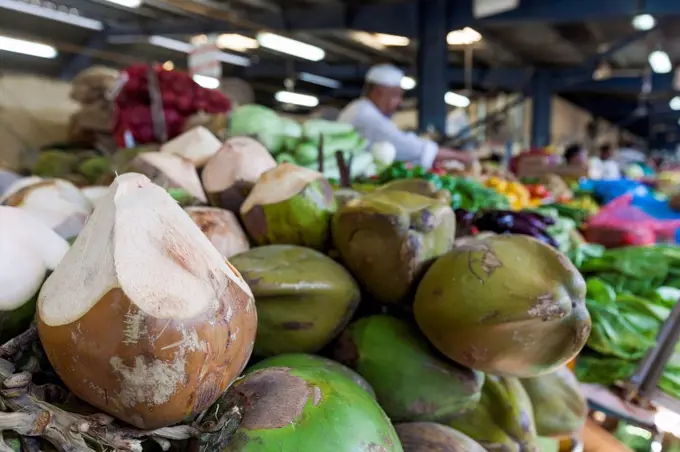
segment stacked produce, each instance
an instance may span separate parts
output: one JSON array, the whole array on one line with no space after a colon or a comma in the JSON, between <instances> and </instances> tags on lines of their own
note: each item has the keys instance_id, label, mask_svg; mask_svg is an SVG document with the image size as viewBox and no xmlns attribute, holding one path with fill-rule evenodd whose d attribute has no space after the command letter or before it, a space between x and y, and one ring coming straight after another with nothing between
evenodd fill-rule
<instances>
[{"instance_id":1,"label":"stacked produce","mask_svg":"<svg viewBox=\"0 0 680 452\"><path fill-rule=\"evenodd\" d=\"M335 153L340 151L349 165L352 177L356 178L374 175L382 167L392 163L396 150L388 144L380 143L367 153L368 142L349 124L319 119L310 119L301 124L293 119L279 116L275 111L259 105L244 105L235 109L230 118L229 136L245 135L254 137L260 141L275 158L278 163L293 163L306 168L315 170L319 170L319 156L321 156L324 177L336 181L340 179L340 172Z\"/></svg>"},{"instance_id":2,"label":"stacked produce","mask_svg":"<svg viewBox=\"0 0 680 452\"><path fill-rule=\"evenodd\" d=\"M116 109L114 133L120 146L125 146L128 135L137 144L143 144L157 142L152 111L153 99L156 94L160 97L160 105L168 139L172 139L185 131L186 120L201 111L210 114L227 114L230 109L230 101L221 91L200 87L188 73L173 70L169 71L159 66L150 67L142 64L128 67L124 72L125 82L115 100ZM155 79L149 80L150 74Z\"/></svg>"},{"instance_id":3,"label":"stacked produce","mask_svg":"<svg viewBox=\"0 0 680 452\"><path fill-rule=\"evenodd\" d=\"M452 197L466 190L494 193L481 186L455 179L451 190L445 176L433 181L425 174L362 190L334 190L323 174L288 161L278 164L262 144L268 139L233 136L218 148L198 135L190 144L136 154L110 186L90 195L57 179L18 180L10 191L11 206L0 207L0 243L11 243L10 254L0 254L0 317L10 342L0 346L0 407L0 425L9 426L0 438L0 447L32 441L35 450L68 450L87 452L95 450L150 451L157 449L215 451L423 452L431 449L537 451L541 436L569 436L580 428L586 416L576 382L564 367L587 342L591 324L585 304L586 283L574 265L554 247L523 234L477 236L456 244L457 227ZM70 249L46 214L41 200L62 198L78 206L76 193L89 200L88 217ZM45 196L16 195L36 185L54 187ZM42 425L7 421L12 414L47 420ZM69 205L54 203L62 216L82 213ZM465 201L480 207L491 203L480 196ZM199 205L183 208L173 198L190 199ZM49 388L31 385L32 378ZM35 312L36 326L28 326ZM33 346L38 333L41 347Z\"/></svg>"},{"instance_id":4,"label":"stacked produce","mask_svg":"<svg viewBox=\"0 0 680 452\"><path fill-rule=\"evenodd\" d=\"M73 143L94 144L97 134L111 134L113 125L113 111L111 99L111 93L119 81L120 74L117 70L100 66L94 66L80 72L73 80L70 97L81 105L79 111L72 115L69 130L69 138Z\"/></svg>"},{"instance_id":5,"label":"stacked produce","mask_svg":"<svg viewBox=\"0 0 680 452\"><path fill-rule=\"evenodd\" d=\"M436 190L444 190L450 194L450 204L453 209L463 209L475 212L481 209L500 209L509 207L508 199L494 190L486 187L476 181L446 174L443 170L435 172L426 170L419 166L411 166L402 162L395 162L381 172L377 180L381 184L404 179L421 179L431 183Z\"/></svg>"},{"instance_id":6,"label":"stacked produce","mask_svg":"<svg viewBox=\"0 0 680 452\"><path fill-rule=\"evenodd\" d=\"M494 177L490 177L485 182L485 186L494 190L498 193L503 195L508 199L510 206L513 210L519 210L530 207L535 207L540 205L545 197L545 193L539 193L534 190L533 192L519 182L515 181L509 181Z\"/></svg>"},{"instance_id":7,"label":"stacked produce","mask_svg":"<svg viewBox=\"0 0 680 452\"><path fill-rule=\"evenodd\" d=\"M635 371L639 361L654 344L661 325L680 296L680 251L674 246L630 247L606 251L591 245L589 254L581 258L580 269L587 279L587 304L593 318L593 330L587 345L589 352L577 360L577 373L580 380L608 385L629 378ZM675 397L680 397L680 363L674 358L667 366L659 384L664 391Z\"/></svg>"}]
</instances>

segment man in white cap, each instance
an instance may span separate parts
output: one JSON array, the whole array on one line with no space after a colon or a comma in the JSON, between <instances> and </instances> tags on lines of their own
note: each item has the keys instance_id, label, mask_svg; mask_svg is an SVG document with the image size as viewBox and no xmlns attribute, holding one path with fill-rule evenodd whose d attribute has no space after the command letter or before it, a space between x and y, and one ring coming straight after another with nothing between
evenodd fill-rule
<instances>
[{"instance_id":1,"label":"man in white cap","mask_svg":"<svg viewBox=\"0 0 680 452\"><path fill-rule=\"evenodd\" d=\"M384 141L391 142L397 150L396 159L420 165L429 169L435 161L458 160L464 162L469 162L469 157L466 153L447 148L440 147L434 142L400 130L390 118L397 110L403 98L403 91L401 84L404 73L395 66L387 64L380 64L372 67L366 74L365 81L364 96L349 103L340 113L338 121L352 124L365 138L374 143Z\"/></svg>"}]
</instances>

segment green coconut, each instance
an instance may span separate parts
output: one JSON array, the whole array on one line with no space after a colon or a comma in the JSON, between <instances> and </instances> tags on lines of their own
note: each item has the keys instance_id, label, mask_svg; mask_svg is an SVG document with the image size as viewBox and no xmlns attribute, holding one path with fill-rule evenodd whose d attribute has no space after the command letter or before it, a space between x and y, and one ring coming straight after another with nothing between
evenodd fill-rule
<instances>
[{"instance_id":1,"label":"green coconut","mask_svg":"<svg viewBox=\"0 0 680 452\"><path fill-rule=\"evenodd\" d=\"M478 443L466 435L448 426L430 422L413 422L411 423L402 423L395 426L396 430L405 452L485 452L485 449Z\"/></svg>"},{"instance_id":2,"label":"green coconut","mask_svg":"<svg viewBox=\"0 0 680 452\"><path fill-rule=\"evenodd\" d=\"M249 285L255 297L258 315L258 327L254 355L264 357L285 353L315 353L331 341L347 324L357 307L360 299L360 291L352 276L339 264L321 253L311 249L292 245L271 245L255 248L230 258L231 264L237 268Z\"/></svg>"},{"instance_id":3,"label":"green coconut","mask_svg":"<svg viewBox=\"0 0 680 452\"><path fill-rule=\"evenodd\" d=\"M451 250L455 236L455 214L449 206L432 198L401 191L377 191L346 203L333 218L333 242L342 260L369 293L378 301L384 303L399 303L409 299L413 292L417 281L428 264L434 259Z\"/></svg>"},{"instance_id":4,"label":"green coconut","mask_svg":"<svg viewBox=\"0 0 680 452\"><path fill-rule=\"evenodd\" d=\"M5 206L0 206L0 341L1 344L25 330L34 318L37 295L45 279L61 260L69 248L68 242L32 215L18 208Z\"/></svg>"},{"instance_id":5,"label":"green coconut","mask_svg":"<svg viewBox=\"0 0 680 452\"><path fill-rule=\"evenodd\" d=\"M42 177L53 177L62 178L72 173L75 169L78 163L79 159L76 154L57 150L48 150L40 153L37 158L32 168L32 174Z\"/></svg>"},{"instance_id":6,"label":"green coconut","mask_svg":"<svg viewBox=\"0 0 680 452\"><path fill-rule=\"evenodd\" d=\"M453 428L469 436L488 450L498 450L512 452L524 452L535 451L537 437L530 400L518 379L511 377L503 377L487 376L482 391L480 402L473 410L450 420L447 424Z\"/></svg>"},{"instance_id":7,"label":"green coconut","mask_svg":"<svg viewBox=\"0 0 680 452\"><path fill-rule=\"evenodd\" d=\"M330 452L401 452L402 448L398 437L390 421L375 400L355 384L337 373L321 367L301 367L297 368L275 367L254 371L233 384L227 393L227 400L244 403L244 416L239 428L222 452L258 452L299 451Z\"/></svg>"},{"instance_id":8,"label":"green coconut","mask_svg":"<svg viewBox=\"0 0 680 452\"><path fill-rule=\"evenodd\" d=\"M112 167L112 163L110 159L104 156L98 156L92 157L81 162L78 167L78 172L87 178L88 182L92 184L96 183L104 178L108 176L114 175Z\"/></svg>"},{"instance_id":9,"label":"green coconut","mask_svg":"<svg viewBox=\"0 0 680 452\"><path fill-rule=\"evenodd\" d=\"M346 188L338 188L334 190L334 195L336 199L339 208L343 206L348 202L354 199L359 199L362 195L361 193L352 189Z\"/></svg>"},{"instance_id":10,"label":"green coconut","mask_svg":"<svg viewBox=\"0 0 680 452\"><path fill-rule=\"evenodd\" d=\"M381 191L404 191L432 198L437 199L447 204L451 204L451 195L449 191L445 190L441 190L432 182L425 179L413 178L415 179L400 179L389 182L377 189Z\"/></svg>"},{"instance_id":11,"label":"green coconut","mask_svg":"<svg viewBox=\"0 0 680 452\"><path fill-rule=\"evenodd\" d=\"M353 370L333 360L316 355L300 353L293 353L289 354L283 354L266 359L250 367L246 372L251 372L256 370L273 367L288 367L292 368L307 367L321 367L346 377L358 385L368 393L374 399L376 398L375 393L372 387L363 377Z\"/></svg>"},{"instance_id":12,"label":"green coconut","mask_svg":"<svg viewBox=\"0 0 680 452\"><path fill-rule=\"evenodd\" d=\"M444 355L466 366L496 375L514 376L528 378L551 372L563 365L577 354L585 344L591 328L591 320L585 304L586 285L582 276L568 258L550 246L525 235L498 235L459 246L436 261L427 272L418 287L413 310L418 324L428 338Z\"/></svg>"},{"instance_id":13,"label":"green coconut","mask_svg":"<svg viewBox=\"0 0 680 452\"><path fill-rule=\"evenodd\" d=\"M443 421L473 408L479 401L484 378L483 374L443 360L434 355L429 345L416 329L405 322L389 316L379 315L361 319L350 325L338 339L334 352L334 359L354 369L370 383L375 390L379 403L394 422Z\"/></svg>"},{"instance_id":14,"label":"green coconut","mask_svg":"<svg viewBox=\"0 0 680 452\"><path fill-rule=\"evenodd\" d=\"M552 373L533 378L520 380L532 404L538 434L547 437L570 437L575 433L581 430L587 420L588 407L579 387L579 383L575 376L565 365Z\"/></svg>"},{"instance_id":15,"label":"green coconut","mask_svg":"<svg viewBox=\"0 0 680 452\"><path fill-rule=\"evenodd\" d=\"M321 173L289 163L284 163L263 173L242 205L240 211L241 217L246 230L254 242L260 245L273 244L288 244L299 245L321 250L327 249L330 241L330 220L337 206L332 189Z\"/></svg>"}]
</instances>

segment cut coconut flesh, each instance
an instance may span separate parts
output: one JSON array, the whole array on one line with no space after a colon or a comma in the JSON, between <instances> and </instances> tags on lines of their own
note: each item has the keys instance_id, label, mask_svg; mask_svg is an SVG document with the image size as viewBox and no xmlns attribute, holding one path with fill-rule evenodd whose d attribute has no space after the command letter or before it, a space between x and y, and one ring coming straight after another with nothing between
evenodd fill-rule
<instances>
[{"instance_id":1,"label":"cut coconut flesh","mask_svg":"<svg viewBox=\"0 0 680 452\"><path fill-rule=\"evenodd\" d=\"M201 202L208 202L206 197L195 167L191 162L180 157L172 154L156 152L146 152L138 155L132 162L132 167L143 173L150 178L157 184L165 188L181 188Z\"/></svg>"},{"instance_id":2,"label":"cut coconut flesh","mask_svg":"<svg viewBox=\"0 0 680 452\"><path fill-rule=\"evenodd\" d=\"M103 197L108 191L109 187L105 186L92 186L86 187L80 189L83 194L90 202L94 206L96 203L96 201Z\"/></svg>"},{"instance_id":3,"label":"cut coconut flesh","mask_svg":"<svg viewBox=\"0 0 680 452\"><path fill-rule=\"evenodd\" d=\"M37 183L43 181L43 178L36 176L31 176L27 177L24 177L17 180L10 184L2 193L2 197L0 197L0 204L5 204L6 201L10 196L26 187Z\"/></svg>"},{"instance_id":4,"label":"cut coconut flesh","mask_svg":"<svg viewBox=\"0 0 680 452\"><path fill-rule=\"evenodd\" d=\"M0 206L0 310L6 311L15 309L21 306L38 292L48 270L53 270L62 259L68 250L68 243L56 233L31 214L15 207Z\"/></svg>"},{"instance_id":5,"label":"cut coconut flesh","mask_svg":"<svg viewBox=\"0 0 680 452\"><path fill-rule=\"evenodd\" d=\"M50 179L33 183L13 192L5 201L6 205L25 209L41 219L45 224L65 238L69 238L78 234L84 225L92 209L92 205L77 187L68 181L60 179Z\"/></svg>"},{"instance_id":6,"label":"cut coconut flesh","mask_svg":"<svg viewBox=\"0 0 680 452\"><path fill-rule=\"evenodd\" d=\"M245 200L241 208L241 214L245 214L251 210L254 206L274 204L284 201L299 193L312 182L324 178L322 174L316 171L302 167L289 163L284 163L264 173L257 182L249 196Z\"/></svg>"},{"instance_id":7,"label":"cut coconut flesh","mask_svg":"<svg viewBox=\"0 0 680 452\"><path fill-rule=\"evenodd\" d=\"M197 126L187 131L170 141L161 146L160 151L164 153L176 155L188 160L198 167L205 165L210 158L219 151L223 143L211 132L206 128L202 126Z\"/></svg>"},{"instance_id":8,"label":"cut coconut flesh","mask_svg":"<svg viewBox=\"0 0 680 452\"><path fill-rule=\"evenodd\" d=\"M184 209L217 249L225 258L229 258L235 255L249 250L250 247L248 239L237 218L232 212L220 208L199 206L197 207L188 207Z\"/></svg>"},{"instance_id":9,"label":"cut coconut flesh","mask_svg":"<svg viewBox=\"0 0 680 452\"><path fill-rule=\"evenodd\" d=\"M276 162L267 149L256 140L248 137L235 137L227 140L222 147L208 162L202 171L202 179L207 193L217 193L227 190L240 181L254 184L264 172L276 166Z\"/></svg>"},{"instance_id":10,"label":"cut coconut flesh","mask_svg":"<svg viewBox=\"0 0 680 452\"><path fill-rule=\"evenodd\" d=\"M226 261L178 204L161 188L142 175L133 172L117 177L106 196L101 198L95 211L61 264L44 284L38 302L38 310L41 320L49 326L67 325L88 313L111 289L120 288L141 311L156 318L175 319L188 319L196 316L216 303L215 286L220 274L226 275L229 283L233 283L252 296L249 288L238 273Z\"/></svg>"}]
</instances>

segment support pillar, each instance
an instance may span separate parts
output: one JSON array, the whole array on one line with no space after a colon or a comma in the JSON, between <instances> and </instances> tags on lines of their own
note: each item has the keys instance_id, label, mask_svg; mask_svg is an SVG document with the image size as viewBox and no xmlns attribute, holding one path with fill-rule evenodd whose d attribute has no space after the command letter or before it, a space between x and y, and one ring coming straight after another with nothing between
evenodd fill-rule
<instances>
[{"instance_id":1,"label":"support pillar","mask_svg":"<svg viewBox=\"0 0 680 452\"><path fill-rule=\"evenodd\" d=\"M433 128L444 136L446 123L447 107L444 98L448 89L447 74L447 48L446 37L448 32L447 19L447 0L420 0L418 4L418 35L417 80L416 93L418 100L418 124L420 132Z\"/></svg>"},{"instance_id":2,"label":"support pillar","mask_svg":"<svg viewBox=\"0 0 680 452\"><path fill-rule=\"evenodd\" d=\"M534 75L531 88L532 105L531 128L531 146L535 148L544 147L550 144L551 136L552 106L552 77L550 71L538 70Z\"/></svg>"},{"instance_id":3,"label":"support pillar","mask_svg":"<svg viewBox=\"0 0 680 452\"><path fill-rule=\"evenodd\" d=\"M106 45L109 34L107 28L94 34L88 41L86 45L86 51L84 52L73 55L65 64L60 74L60 78L63 80L70 81L81 71L90 66L92 61L92 51L100 50Z\"/></svg>"}]
</instances>

